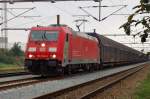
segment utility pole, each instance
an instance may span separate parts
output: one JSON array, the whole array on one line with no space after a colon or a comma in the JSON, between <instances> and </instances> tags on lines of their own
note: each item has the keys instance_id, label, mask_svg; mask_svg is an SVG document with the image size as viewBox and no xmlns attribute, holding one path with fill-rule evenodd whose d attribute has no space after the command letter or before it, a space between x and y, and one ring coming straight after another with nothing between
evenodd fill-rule
<instances>
[{"instance_id":1,"label":"utility pole","mask_svg":"<svg viewBox=\"0 0 150 99\"><path fill-rule=\"evenodd\" d=\"M3 9L1 13L2 13L2 22L4 22L4 24L2 24L1 28L7 28L7 3L3 3L2 5L2 9ZM1 44L3 45L0 47L7 49L8 39L8 34L7 30L3 30L5 31L1 31L1 37L3 42Z\"/></svg>"},{"instance_id":2,"label":"utility pole","mask_svg":"<svg viewBox=\"0 0 150 99\"><path fill-rule=\"evenodd\" d=\"M101 4L102 0L99 0L99 21L101 21Z\"/></svg>"},{"instance_id":3,"label":"utility pole","mask_svg":"<svg viewBox=\"0 0 150 99\"><path fill-rule=\"evenodd\" d=\"M1 12L1 22L0 23L1 27L1 31L0 44L0 48L4 48L7 49L8 47L8 28L7 30L8 26L8 22L15 19L19 17L28 17L26 18L35 17L41 17L39 16L21 16L24 14L34 9L35 9L35 7L31 8L7 8L7 3L3 3L2 6L2 8L0 8ZM13 9L16 10L14 9L18 10L16 9L21 10L25 10L25 11L19 14L15 14L10 11L9 10L9 9ZM8 19L7 15L8 17L8 13L12 15L14 17L12 17Z\"/></svg>"}]
</instances>

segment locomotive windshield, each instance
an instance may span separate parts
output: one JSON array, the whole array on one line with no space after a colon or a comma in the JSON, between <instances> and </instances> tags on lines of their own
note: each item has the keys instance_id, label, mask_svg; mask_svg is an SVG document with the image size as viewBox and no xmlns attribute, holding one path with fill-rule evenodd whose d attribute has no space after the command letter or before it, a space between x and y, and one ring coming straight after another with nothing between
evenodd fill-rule
<instances>
[{"instance_id":1,"label":"locomotive windshield","mask_svg":"<svg viewBox=\"0 0 150 99\"><path fill-rule=\"evenodd\" d=\"M50 41L57 41L58 35L58 31L37 31L33 30L35 31L31 31L31 38L29 39L36 41L41 41L45 40Z\"/></svg>"}]
</instances>

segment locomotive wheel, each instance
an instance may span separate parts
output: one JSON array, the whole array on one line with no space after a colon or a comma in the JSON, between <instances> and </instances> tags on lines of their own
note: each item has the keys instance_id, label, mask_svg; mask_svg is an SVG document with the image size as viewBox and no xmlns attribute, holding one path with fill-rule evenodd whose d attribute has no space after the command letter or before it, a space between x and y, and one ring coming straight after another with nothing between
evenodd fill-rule
<instances>
[{"instance_id":1,"label":"locomotive wheel","mask_svg":"<svg viewBox=\"0 0 150 99\"><path fill-rule=\"evenodd\" d=\"M102 70L104 68L102 63L101 65L100 63L99 68L99 70Z\"/></svg>"},{"instance_id":2,"label":"locomotive wheel","mask_svg":"<svg viewBox=\"0 0 150 99\"><path fill-rule=\"evenodd\" d=\"M88 64L86 67L86 69L89 73L90 72L94 71L94 67L93 69L94 65L93 67L92 64Z\"/></svg>"},{"instance_id":3,"label":"locomotive wheel","mask_svg":"<svg viewBox=\"0 0 150 99\"><path fill-rule=\"evenodd\" d=\"M90 72L88 71L90 71L90 66L88 65L86 65L86 71Z\"/></svg>"},{"instance_id":4,"label":"locomotive wheel","mask_svg":"<svg viewBox=\"0 0 150 99\"><path fill-rule=\"evenodd\" d=\"M90 64L90 72L93 72L94 70L94 65L92 64Z\"/></svg>"},{"instance_id":5,"label":"locomotive wheel","mask_svg":"<svg viewBox=\"0 0 150 99\"><path fill-rule=\"evenodd\" d=\"M66 73L64 74L71 75L72 73L71 66L66 66L64 72Z\"/></svg>"},{"instance_id":6,"label":"locomotive wheel","mask_svg":"<svg viewBox=\"0 0 150 99\"><path fill-rule=\"evenodd\" d=\"M64 68L62 67L58 67L53 69L53 73L49 75L54 75L52 74L57 75L61 76L59 75L63 76L64 74Z\"/></svg>"},{"instance_id":7,"label":"locomotive wheel","mask_svg":"<svg viewBox=\"0 0 150 99\"><path fill-rule=\"evenodd\" d=\"M95 64L95 69L96 71L99 70L99 65L97 64Z\"/></svg>"}]
</instances>

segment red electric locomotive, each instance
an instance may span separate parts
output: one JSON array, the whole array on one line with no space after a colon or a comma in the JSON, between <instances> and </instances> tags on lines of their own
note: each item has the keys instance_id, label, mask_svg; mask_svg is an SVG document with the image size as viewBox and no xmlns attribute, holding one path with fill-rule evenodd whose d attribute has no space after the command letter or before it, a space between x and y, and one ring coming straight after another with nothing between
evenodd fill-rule
<instances>
[{"instance_id":1,"label":"red electric locomotive","mask_svg":"<svg viewBox=\"0 0 150 99\"><path fill-rule=\"evenodd\" d=\"M65 25L53 25L46 27L42 27L40 26L31 28L31 32L30 32L28 41L25 53L25 65L29 71L33 73L34 74L47 75L55 73L64 73L64 72L68 73L72 72L72 70L84 69L89 70L90 68L97 69L99 68L99 65L96 65L100 63L100 50L98 45L98 41L96 38L84 33L76 32L72 30L72 29Z\"/></svg>"}]
</instances>

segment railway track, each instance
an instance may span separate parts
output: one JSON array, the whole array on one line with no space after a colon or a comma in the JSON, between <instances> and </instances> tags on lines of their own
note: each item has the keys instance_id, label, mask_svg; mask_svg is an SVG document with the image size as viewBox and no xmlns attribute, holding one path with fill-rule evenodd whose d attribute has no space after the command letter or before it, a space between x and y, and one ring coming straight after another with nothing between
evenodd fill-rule
<instances>
[{"instance_id":1,"label":"railway track","mask_svg":"<svg viewBox=\"0 0 150 99\"><path fill-rule=\"evenodd\" d=\"M28 79L14 80L7 82L0 83L0 98L5 99L20 99L23 97L26 99L63 99L92 99L89 97L92 97L99 93L103 92L106 89L112 86L116 83L120 81L118 80L124 79L144 68L144 64L147 65L148 63L140 63L142 64L138 64L131 66L120 67L107 70L98 71L93 73L89 73L76 75L72 75L68 77L66 76L58 76L46 78L37 77L33 77Z\"/></svg>"},{"instance_id":2,"label":"railway track","mask_svg":"<svg viewBox=\"0 0 150 99\"><path fill-rule=\"evenodd\" d=\"M44 78L40 76L35 76L37 77L33 77L22 79L13 80L2 82L0 82L0 91L9 89L17 87L21 87L30 85L43 82L55 80L61 79L63 77L58 77Z\"/></svg>"},{"instance_id":3,"label":"railway track","mask_svg":"<svg viewBox=\"0 0 150 99\"><path fill-rule=\"evenodd\" d=\"M12 80L0 81L0 91L9 89L17 87L30 85L43 82L57 80L65 78L63 77L67 78L71 76L74 77L72 76L80 75L78 74L73 74L71 75L67 76L69 75L62 76L58 75L60 76L53 76L55 75L48 77L50 78L46 77L48 78L44 77L42 77L37 75L29 77L22 79L24 78L19 79L21 78L15 79L13 80L12 78ZM16 73L16 75L14 74L11 75L10 79L12 76L12 75L15 76L20 75L18 76L22 75L26 75L26 73L23 73L19 74L21 73ZM88 74L86 73L81 73L79 74L81 75ZM4 74L3 78L5 75L7 79L7 76Z\"/></svg>"},{"instance_id":4,"label":"railway track","mask_svg":"<svg viewBox=\"0 0 150 99\"><path fill-rule=\"evenodd\" d=\"M112 81L105 84L90 92L80 97L79 99L91 99L91 97L93 97L97 94L102 92L107 89L110 88L114 85L125 79L130 76L134 74L144 68L145 67L140 67L136 68L132 70L125 74L124 75L124 76L119 77L113 80Z\"/></svg>"},{"instance_id":5,"label":"railway track","mask_svg":"<svg viewBox=\"0 0 150 99\"><path fill-rule=\"evenodd\" d=\"M97 94L102 92L108 88L109 88L115 84L128 77L134 74L144 68L144 66L140 66L136 67L126 70L122 72L115 73L115 74L103 77L95 80L80 84L81 85L76 85L72 87L64 89L45 95L35 98L36 99L50 99L48 98L52 99L54 98L55 99L62 99L60 98L68 99L91 99L91 97L95 96ZM66 97L67 95L67 98Z\"/></svg>"},{"instance_id":6,"label":"railway track","mask_svg":"<svg viewBox=\"0 0 150 99\"><path fill-rule=\"evenodd\" d=\"M32 73L26 72L10 72L8 73L0 73L0 78L5 77L9 77L21 75L27 75Z\"/></svg>"},{"instance_id":7,"label":"railway track","mask_svg":"<svg viewBox=\"0 0 150 99\"><path fill-rule=\"evenodd\" d=\"M3 90L10 89L11 88L18 87L30 84L33 83L31 84L38 82L38 77L37 79L31 78L26 78L28 79L15 80L3 82L0 83L0 91Z\"/></svg>"}]
</instances>

